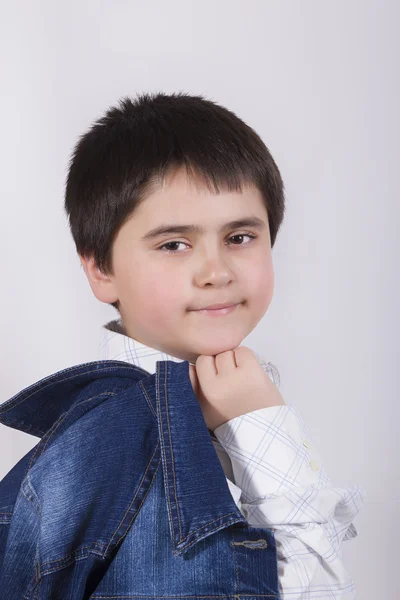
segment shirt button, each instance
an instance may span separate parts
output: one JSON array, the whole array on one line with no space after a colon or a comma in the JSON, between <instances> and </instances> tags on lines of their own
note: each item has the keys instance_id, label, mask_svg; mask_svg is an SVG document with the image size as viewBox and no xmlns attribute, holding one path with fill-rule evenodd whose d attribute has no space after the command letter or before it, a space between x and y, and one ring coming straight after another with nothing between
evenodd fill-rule
<instances>
[{"instance_id":1,"label":"shirt button","mask_svg":"<svg viewBox=\"0 0 400 600\"><path fill-rule=\"evenodd\" d=\"M303 444L306 448L311 449L312 447L312 446L309 441L305 440L304 439Z\"/></svg>"},{"instance_id":2,"label":"shirt button","mask_svg":"<svg viewBox=\"0 0 400 600\"><path fill-rule=\"evenodd\" d=\"M319 465L316 461L312 460L311 459L310 463L309 463L313 471L318 471L319 469Z\"/></svg>"}]
</instances>

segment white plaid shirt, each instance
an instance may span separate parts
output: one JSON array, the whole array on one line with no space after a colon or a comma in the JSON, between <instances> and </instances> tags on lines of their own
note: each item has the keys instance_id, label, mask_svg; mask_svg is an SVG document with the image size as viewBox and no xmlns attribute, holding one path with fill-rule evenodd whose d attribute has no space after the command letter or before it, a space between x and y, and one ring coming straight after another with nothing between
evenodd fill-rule
<instances>
[{"instance_id":1,"label":"white plaid shirt","mask_svg":"<svg viewBox=\"0 0 400 600\"><path fill-rule=\"evenodd\" d=\"M357 537L357 531L352 521L358 513L365 497L365 491L358 485L348 488L333 487L299 412L294 405L287 405L262 408L229 420L216 428L211 436L235 503L250 525L274 529L277 550L279 586L282 600L349 600L355 598L355 585L342 562L341 542ZM182 360L145 345L127 336L120 318L103 325L97 360L120 360L139 366L153 375L156 371L156 362L167 360L178 362ZM256 353L260 363L273 382L279 387L279 372L273 364L264 362Z\"/></svg>"}]
</instances>

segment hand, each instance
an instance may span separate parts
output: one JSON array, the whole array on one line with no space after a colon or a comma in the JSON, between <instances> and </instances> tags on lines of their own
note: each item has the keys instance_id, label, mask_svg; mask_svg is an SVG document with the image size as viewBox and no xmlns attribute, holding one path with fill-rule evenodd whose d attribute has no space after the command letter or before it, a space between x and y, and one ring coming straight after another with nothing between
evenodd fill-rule
<instances>
[{"instance_id":1,"label":"hand","mask_svg":"<svg viewBox=\"0 0 400 600\"><path fill-rule=\"evenodd\" d=\"M253 351L249 347L240 346L232 350L226 351L215 356L200 355L196 361L196 367L189 365L189 374L193 389L199 401L208 430L214 431L221 424L233 418L261 408L276 406L285 404L279 390L264 371Z\"/></svg>"}]
</instances>

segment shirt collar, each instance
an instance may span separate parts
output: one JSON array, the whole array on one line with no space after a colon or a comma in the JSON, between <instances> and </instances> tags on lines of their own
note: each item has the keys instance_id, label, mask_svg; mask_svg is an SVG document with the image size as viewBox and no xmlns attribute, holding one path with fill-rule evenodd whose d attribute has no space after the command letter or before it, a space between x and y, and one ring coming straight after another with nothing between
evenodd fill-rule
<instances>
[{"instance_id":1,"label":"shirt collar","mask_svg":"<svg viewBox=\"0 0 400 600\"><path fill-rule=\"evenodd\" d=\"M156 362L168 360L175 362L183 362L183 359L178 358L166 353L146 345L128 336L121 318L107 322L101 328L100 342L98 350L98 360L112 360L125 361L129 363L142 368L152 374L156 373ZM265 361L259 354L253 350L260 364L273 382L279 388L280 380L278 369L270 362Z\"/></svg>"},{"instance_id":2,"label":"shirt collar","mask_svg":"<svg viewBox=\"0 0 400 600\"><path fill-rule=\"evenodd\" d=\"M183 362L183 359L178 358L154 348L146 345L127 335L122 319L121 318L110 321L101 327L101 331L100 342L98 350L98 360L113 360L124 361L144 369L152 374L156 373L156 365L157 361L163 361L167 360L175 362Z\"/></svg>"}]
</instances>

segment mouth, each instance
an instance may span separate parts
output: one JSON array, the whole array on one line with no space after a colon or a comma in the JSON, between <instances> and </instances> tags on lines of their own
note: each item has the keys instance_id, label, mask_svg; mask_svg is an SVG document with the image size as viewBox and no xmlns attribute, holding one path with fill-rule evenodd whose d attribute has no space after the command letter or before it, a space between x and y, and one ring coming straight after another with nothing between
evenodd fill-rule
<instances>
[{"instance_id":1,"label":"mouth","mask_svg":"<svg viewBox=\"0 0 400 600\"><path fill-rule=\"evenodd\" d=\"M242 303L238 303L236 304L230 305L226 306L226 305L221 308L208 308L192 311L203 315L209 316L213 316L215 317L230 314L236 310Z\"/></svg>"}]
</instances>

